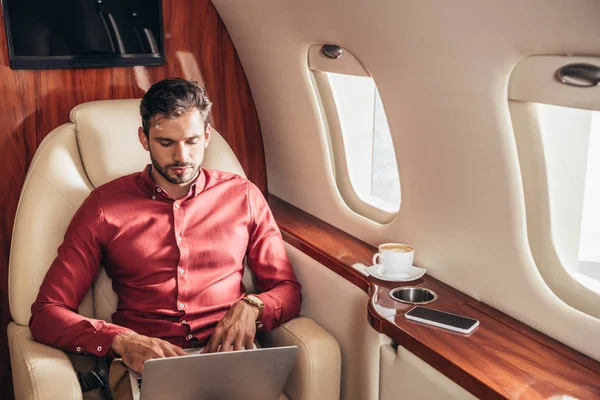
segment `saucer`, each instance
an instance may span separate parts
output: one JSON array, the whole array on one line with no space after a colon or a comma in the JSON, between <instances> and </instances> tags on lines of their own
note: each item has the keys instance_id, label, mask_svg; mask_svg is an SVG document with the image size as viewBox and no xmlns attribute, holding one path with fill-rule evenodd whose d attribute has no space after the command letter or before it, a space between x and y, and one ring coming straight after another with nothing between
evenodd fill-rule
<instances>
[{"instance_id":1,"label":"saucer","mask_svg":"<svg viewBox=\"0 0 600 400\"><path fill-rule=\"evenodd\" d=\"M426 269L414 266L407 270L403 272L395 274L387 274L382 272L381 267L377 266L371 266L364 269L368 274L373 276L378 279L385 281L402 282L407 282L415 280L420 278L426 273Z\"/></svg>"}]
</instances>

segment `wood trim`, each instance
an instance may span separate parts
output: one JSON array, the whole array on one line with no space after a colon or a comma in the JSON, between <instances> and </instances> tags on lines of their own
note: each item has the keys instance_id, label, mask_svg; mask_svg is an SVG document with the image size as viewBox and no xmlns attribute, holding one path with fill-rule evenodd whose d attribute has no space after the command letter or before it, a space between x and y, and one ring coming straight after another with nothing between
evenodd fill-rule
<instances>
[{"instance_id":1,"label":"wood trim","mask_svg":"<svg viewBox=\"0 0 600 400\"><path fill-rule=\"evenodd\" d=\"M482 398L549 398L553 396L566 395L581 399L600 397L600 363L556 341L524 324L428 275L414 282L406 283L391 283L364 276L351 265L358 263L369 265L376 248L314 217L270 194L268 200L276 220L286 241L371 295L368 307L368 318L372 327L392 338L395 342L413 353L476 396ZM438 294L439 300L427 306L479 319L481 325L471 335L463 335L413 322L404 318L404 313L413 307L396 302L389 297L390 288L407 285L427 287Z\"/></svg>"},{"instance_id":2,"label":"wood trim","mask_svg":"<svg viewBox=\"0 0 600 400\"><path fill-rule=\"evenodd\" d=\"M350 266L357 263L368 265L372 259L373 250L371 246L316 218L274 196L268 195L268 203L277 221L285 241L318 261L366 292L370 290L370 282L365 276Z\"/></svg>"},{"instance_id":3,"label":"wood trim","mask_svg":"<svg viewBox=\"0 0 600 400\"><path fill-rule=\"evenodd\" d=\"M587 368L591 371L600 376L600 363L576 351L562 343L509 316L482 302L477 302L468 305L491 317L537 342Z\"/></svg>"},{"instance_id":4,"label":"wood trim","mask_svg":"<svg viewBox=\"0 0 600 400\"><path fill-rule=\"evenodd\" d=\"M480 326L470 335L457 334L407 320L402 313L385 319L390 323L384 331L401 345L425 360L445 360L442 369L435 363L431 364L436 368L475 395L482 398L549 398L560 395L569 395L579 399L595 398L600 396L600 376L573 360L537 342L497 320L480 312L469 304L459 304L444 309L446 311L480 320Z\"/></svg>"}]
</instances>

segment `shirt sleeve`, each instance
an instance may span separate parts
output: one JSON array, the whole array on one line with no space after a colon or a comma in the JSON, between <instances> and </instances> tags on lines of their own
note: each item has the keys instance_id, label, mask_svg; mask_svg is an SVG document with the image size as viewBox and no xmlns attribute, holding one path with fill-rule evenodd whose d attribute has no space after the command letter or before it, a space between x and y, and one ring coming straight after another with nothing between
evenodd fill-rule
<instances>
[{"instance_id":1,"label":"shirt sleeve","mask_svg":"<svg viewBox=\"0 0 600 400\"><path fill-rule=\"evenodd\" d=\"M258 291L261 292L257 295L264 303L264 310L260 321L263 325L262 329L268 331L299 315L301 306L301 286L296 277L284 247L282 236L269 207L264 197L258 188L248 181L248 195L251 218L250 237L247 257L248 265L255 275Z\"/></svg>"},{"instance_id":2,"label":"shirt sleeve","mask_svg":"<svg viewBox=\"0 0 600 400\"><path fill-rule=\"evenodd\" d=\"M41 285L39 293L31 309L32 314L29 323L33 338L37 341L76 354L112 355L110 348L114 337L129 329L100 320L87 318L78 314L77 310L96 276L101 262L104 249L104 216L95 192L91 193L75 214L65 234L64 240L58 249L58 255L51 265Z\"/></svg>"}]
</instances>

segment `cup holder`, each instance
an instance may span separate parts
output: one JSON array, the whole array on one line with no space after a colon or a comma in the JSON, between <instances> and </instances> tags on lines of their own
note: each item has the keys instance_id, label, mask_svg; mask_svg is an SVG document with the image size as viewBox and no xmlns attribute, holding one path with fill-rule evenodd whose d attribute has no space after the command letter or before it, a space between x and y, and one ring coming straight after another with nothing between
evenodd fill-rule
<instances>
[{"instance_id":1,"label":"cup holder","mask_svg":"<svg viewBox=\"0 0 600 400\"><path fill-rule=\"evenodd\" d=\"M391 298L400 302L410 304L428 304L436 301L438 297L436 293L428 289L419 287L401 287L392 289L389 293Z\"/></svg>"}]
</instances>

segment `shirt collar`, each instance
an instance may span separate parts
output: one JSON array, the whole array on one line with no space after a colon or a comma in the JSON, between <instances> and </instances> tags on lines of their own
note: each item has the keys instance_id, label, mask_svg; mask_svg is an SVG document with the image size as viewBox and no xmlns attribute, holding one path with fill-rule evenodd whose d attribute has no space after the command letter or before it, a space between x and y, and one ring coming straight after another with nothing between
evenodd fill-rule
<instances>
[{"instance_id":1,"label":"shirt collar","mask_svg":"<svg viewBox=\"0 0 600 400\"><path fill-rule=\"evenodd\" d=\"M161 195L166 196L166 191L159 185L153 181L150 172L152 169L152 164L148 164L140 174L138 180L141 187L148 195L150 197ZM203 191L206 181L206 177L203 168L200 168L197 177L190 187L186 197L195 197Z\"/></svg>"}]
</instances>

